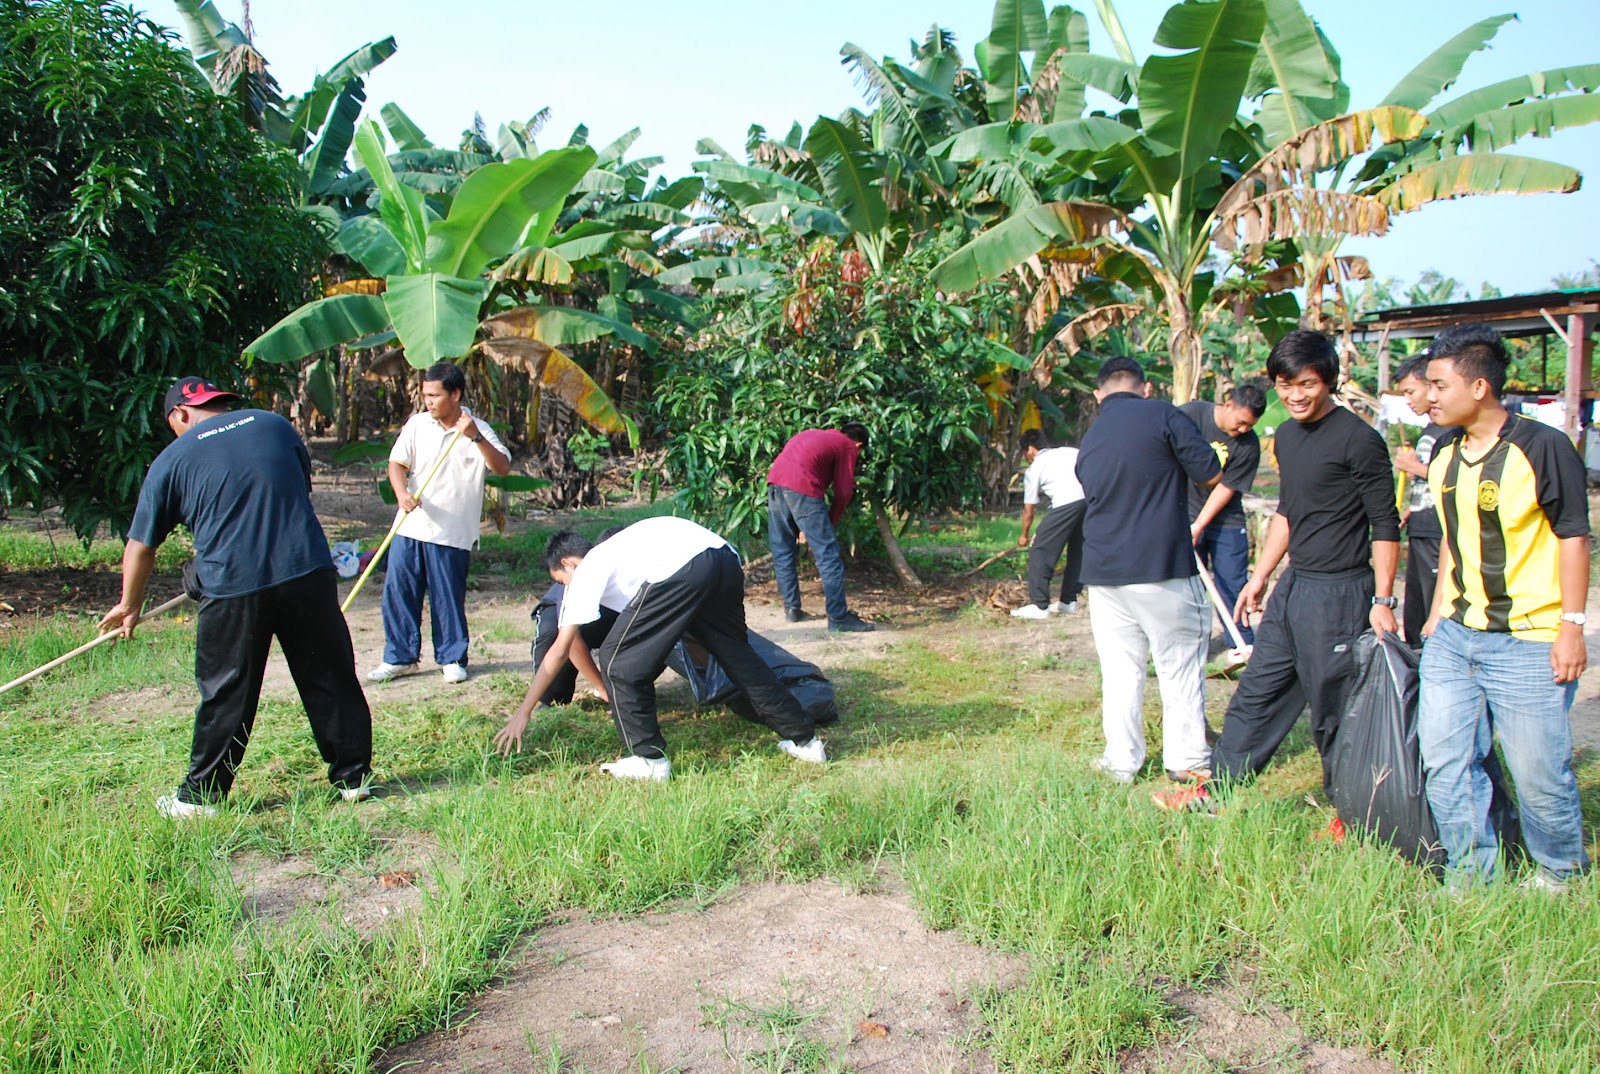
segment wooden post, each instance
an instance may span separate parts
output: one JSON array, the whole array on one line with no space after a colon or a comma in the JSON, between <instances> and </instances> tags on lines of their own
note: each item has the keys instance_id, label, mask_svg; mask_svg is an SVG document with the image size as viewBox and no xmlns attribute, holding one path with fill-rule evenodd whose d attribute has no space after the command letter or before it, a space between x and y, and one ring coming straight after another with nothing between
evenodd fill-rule
<instances>
[{"instance_id":1,"label":"wooden post","mask_svg":"<svg viewBox=\"0 0 1600 1074\"><path fill-rule=\"evenodd\" d=\"M1565 432L1582 451L1582 425L1579 411L1585 402L1585 394L1592 385L1592 361L1593 351L1587 316L1581 313L1568 315L1565 337L1567 346L1567 365L1563 397L1565 406Z\"/></svg>"},{"instance_id":2,"label":"wooden post","mask_svg":"<svg viewBox=\"0 0 1600 1074\"><path fill-rule=\"evenodd\" d=\"M1377 351L1377 389L1380 397L1391 388L1391 379L1389 339L1390 327L1385 326L1380 336Z\"/></svg>"}]
</instances>

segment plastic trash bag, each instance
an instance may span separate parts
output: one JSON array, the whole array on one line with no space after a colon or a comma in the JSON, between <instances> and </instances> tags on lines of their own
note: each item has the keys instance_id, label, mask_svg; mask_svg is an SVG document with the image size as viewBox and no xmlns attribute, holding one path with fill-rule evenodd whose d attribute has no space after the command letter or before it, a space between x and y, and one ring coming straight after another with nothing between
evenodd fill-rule
<instances>
[{"instance_id":1,"label":"plastic trash bag","mask_svg":"<svg viewBox=\"0 0 1600 1074\"><path fill-rule=\"evenodd\" d=\"M1330 794L1339 816L1347 828L1370 831L1413 862L1435 872L1444 868L1445 856L1426 795L1417 729L1418 659L1414 652L1393 634L1386 633L1381 641L1369 630L1355 641L1357 678L1341 719L1330 758L1333 778Z\"/></svg>"},{"instance_id":2,"label":"plastic trash bag","mask_svg":"<svg viewBox=\"0 0 1600 1074\"><path fill-rule=\"evenodd\" d=\"M834 687L817 666L800 659L758 633L749 630L748 641L757 654L774 672L783 684L818 725L832 724L838 720ZM692 639L685 639L676 644L668 658L668 665L687 680L698 706L722 705L746 719L755 720L755 712L744 692L731 681L715 659Z\"/></svg>"},{"instance_id":3,"label":"plastic trash bag","mask_svg":"<svg viewBox=\"0 0 1600 1074\"><path fill-rule=\"evenodd\" d=\"M334 544L331 549L334 566L339 577L347 579L355 577L363 567L359 541L341 541Z\"/></svg>"}]
</instances>

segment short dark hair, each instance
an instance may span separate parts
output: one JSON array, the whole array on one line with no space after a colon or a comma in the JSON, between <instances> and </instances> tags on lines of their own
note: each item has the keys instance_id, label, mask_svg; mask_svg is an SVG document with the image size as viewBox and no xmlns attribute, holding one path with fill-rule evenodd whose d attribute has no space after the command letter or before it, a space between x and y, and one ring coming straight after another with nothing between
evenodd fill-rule
<instances>
[{"instance_id":1,"label":"short dark hair","mask_svg":"<svg viewBox=\"0 0 1600 1074\"><path fill-rule=\"evenodd\" d=\"M594 544L597 545L620 533L627 527L621 524L617 524L608 527L602 530L595 539Z\"/></svg>"},{"instance_id":2,"label":"short dark hair","mask_svg":"<svg viewBox=\"0 0 1600 1074\"><path fill-rule=\"evenodd\" d=\"M1428 381L1427 370L1428 364L1432 356L1430 351L1424 351L1406 359L1397 369L1393 378L1393 383L1398 384L1411 376L1425 383Z\"/></svg>"},{"instance_id":3,"label":"short dark hair","mask_svg":"<svg viewBox=\"0 0 1600 1074\"><path fill-rule=\"evenodd\" d=\"M1266 367L1268 377L1275 382L1281 379L1292 380L1309 370L1331 388L1336 387L1338 375L1338 360L1332 339L1324 333L1307 329L1296 329L1283 336L1271 350Z\"/></svg>"},{"instance_id":4,"label":"short dark hair","mask_svg":"<svg viewBox=\"0 0 1600 1074\"><path fill-rule=\"evenodd\" d=\"M1037 428L1030 428L1022 433L1018 446L1024 451L1033 448L1041 450L1047 449L1049 445L1041 429Z\"/></svg>"},{"instance_id":5,"label":"short dark hair","mask_svg":"<svg viewBox=\"0 0 1600 1074\"><path fill-rule=\"evenodd\" d=\"M857 421L847 421L840 426L840 432L860 446L862 450L866 449L869 443L869 434L865 425Z\"/></svg>"},{"instance_id":6,"label":"short dark hair","mask_svg":"<svg viewBox=\"0 0 1600 1074\"><path fill-rule=\"evenodd\" d=\"M1267 399L1263 388L1253 380L1237 384L1228 395L1228 401L1234 405L1247 409L1257 420L1264 414L1267 404Z\"/></svg>"},{"instance_id":7,"label":"short dark hair","mask_svg":"<svg viewBox=\"0 0 1600 1074\"><path fill-rule=\"evenodd\" d=\"M593 549L593 543L575 531L565 530L558 532L550 537L545 548L544 559L546 570L552 572L562 568L562 560L569 557L584 558Z\"/></svg>"},{"instance_id":8,"label":"short dark hair","mask_svg":"<svg viewBox=\"0 0 1600 1074\"><path fill-rule=\"evenodd\" d=\"M439 362L427 368L423 374L423 382L439 382L447 393L464 393L466 385L465 376L459 366L449 362Z\"/></svg>"},{"instance_id":9,"label":"short dark hair","mask_svg":"<svg viewBox=\"0 0 1600 1074\"><path fill-rule=\"evenodd\" d=\"M1505 386L1510 358L1500 333L1489 325L1479 322L1452 325L1440 333L1428 352L1432 360L1450 360L1460 375L1469 382L1481 378L1488 382L1491 392L1498 401Z\"/></svg>"},{"instance_id":10,"label":"short dark hair","mask_svg":"<svg viewBox=\"0 0 1600 1074\"><path fill-rule=\"evenodd\" d=\"M1097 377L1097 387L1105 387L1108 382L1122 378L1131 378L1138 384L1142 385L1146 380L1145 372L1139 362L1129 356L1115 356L1102 363Z\"/></svg>"}]
</instances>

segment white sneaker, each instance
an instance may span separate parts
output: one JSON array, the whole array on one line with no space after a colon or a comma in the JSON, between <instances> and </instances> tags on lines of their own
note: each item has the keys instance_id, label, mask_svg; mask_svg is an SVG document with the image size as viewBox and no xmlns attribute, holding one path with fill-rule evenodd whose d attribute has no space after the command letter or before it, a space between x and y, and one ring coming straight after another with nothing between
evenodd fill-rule
<instances>
[{"instance_id":1,"label":"white sneaker","mask_svg":"<svg viewBox=\"0 0 1600 1074\"><path fill-rule=\"evenodd\" d=\"M442 677L446 683L457 684L467 681L468 677L467 669L458 662L442 666Z\"/></svg>"},{"instance_id":2,"label":"white sneaker","mask_svg":"<svg viewBox=\"0 0 1600 1074\"><path fill-rule=\"evenodd\" d=\"M632 755L601 765L600 770L618 779L660 781L669 780L671 770L670 761L666 758L649 758Z\"/></svg>"},{"instance_id":3,"label":"white sneaker","mask_svg":"<svg viewBox=\"0 0 1600 1074\"><path fill-rule=\"evenodd\" d=\"M1543 867L1538 867L1533 873L1518 884L1518 890L1527 891L1550 895L1562 895L1568 890L1568 883L1548 872Z\"/></svg>"},{"instance_id":4,"label":"white sneaker","mask_svg":"<svg viewBox=\"0 0 1600 1074\"><path fill-rule=\"evenodd\" d=\"M1028 620L1044 620L1048 618L1050 613L1045 609L1033 604L1028 604L1013 610L1010 614L1016 618Z\"/></svg>"},{"instance_id":5,"label":"white sneaker","mask_svg":"<svg viewBox=\"0 0 1600 1074\"><path fill-rule=\"evenodd\" d=\"M1067 602L1063 603L1058 601L1051 604L1048 609L1048 614L1057 616L1067 614L1073 614L1077 613L1079 606L1077 601Z\"/></svg>"},{"instance_id":6,"label":"white sneaker","mask_svg":"<svg viewBox=\"0 0 1600 1074\"><path fill-rule=\"evenodd\" d=\"M373 796L373 791L366 782L356 787L339 787L339 793L342 800L349 803L355 803L370 800Z\"/></svg>"},{"instance_id":7,"label":"white sneaker","mask_svg":"<svg viewBox=\"0 0 1600 1074\"><path fill-rule=\"evenodd\" d=\"M1092 760L1091 769L1121 784L1132 784L1135 780L1135 774L1121 772L1111 767L1103 756Z\"/></svg>"},{"instance_id":8,"label":"white sneaker","mask_svg":"<svg viewBox=\"0 0 1600 1074\"><path fill-rule=\"evenodd\" d=\"M419 670L419 663L399 664L393 664L382 662L367 674L366 679L370 682L380 683L390 681L398 677L414 673Z\"/></svg>"},{"instance_id":9,"label":"white sneaker","mask_svg":"<svg viewBox=\"0 0 1600 1074\"><path fill-rule=\"evenodd\" d=\"M824 742L820 738L814 736L810 741L803 744L797 744L792 740L782 740L777 743L777 747L784 752L799 760L816 764L826 763L827 759Z\"/></svg>"},{"instance_id":10,"label":"white sneaker","mask_svg":"<svg viewBox=\"0 0 1600 1074\"><path fill-rule=\"evenodd\" d=\"M159 815L168 819L181 820L196 817L216 817L219 813L217 806L200 803L193 803L182 801L173 794L159 797L156 802L156 808Z\"/></svg>"}]
</instances>

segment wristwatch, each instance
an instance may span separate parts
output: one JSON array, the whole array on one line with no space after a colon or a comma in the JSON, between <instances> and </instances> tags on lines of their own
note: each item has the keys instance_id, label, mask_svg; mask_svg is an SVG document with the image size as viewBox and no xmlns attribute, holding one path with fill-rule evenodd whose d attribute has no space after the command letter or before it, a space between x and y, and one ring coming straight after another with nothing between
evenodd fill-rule
<instances>
[{"instance_id":1,"label":"wristwatch","mask_svg":"<svg viewBox=\"0 0 1600 1074\"><path fill-rule=\"evenodd\" d=\"M475 444L480 442L484 439L483 434L480 433L469 438L469 441Z\"/></svg>"},{"instance_id":2,"label":"wristwatch","mask_svg":"<svg viewBox=\"0 0 1600 1074\"><path fill-rule=\"evenodd\" d=\"M1586 614L1583 612L1563 612L1560 617L1560 621L1567 622L1581 627L1586 624Z\"/></svg>"},{"instance_id":3,"label":"wristwatch","mask_svg":"<svg viewBox=\"0 0 1600 1074\"><path fill-rule=\"evenodd\" d=\"M1398 598L1391 596L1384 597L1376 596L1371 601L1372 605L1377 606L1381 605L1392 610L1398 606Z\"/></svg>"}]
</instances>

